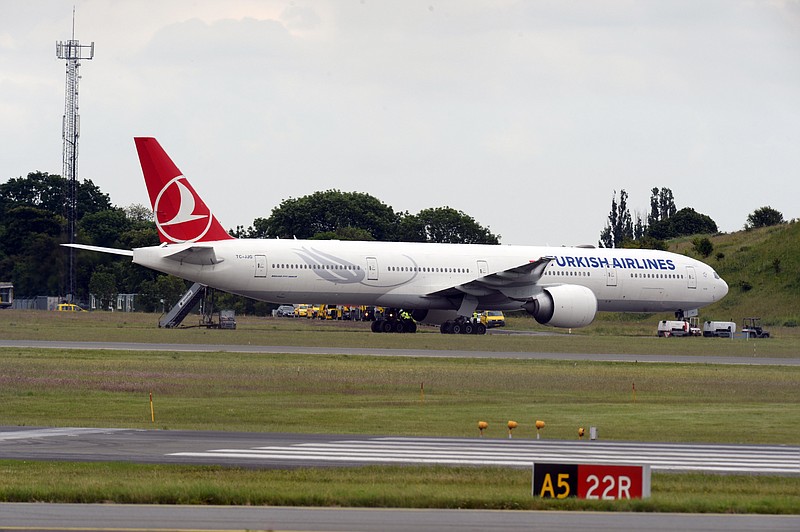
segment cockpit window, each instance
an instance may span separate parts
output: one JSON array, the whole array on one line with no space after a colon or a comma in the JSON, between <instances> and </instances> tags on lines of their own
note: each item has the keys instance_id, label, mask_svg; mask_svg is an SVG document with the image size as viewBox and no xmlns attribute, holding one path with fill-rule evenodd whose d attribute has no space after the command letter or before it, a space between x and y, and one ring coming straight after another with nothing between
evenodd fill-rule
<instances>
[{"instance_id":1,"label":"cockpit window","mask_svg":"<svg viewBox=\"0 0 800 532\"><path fill-rule=\"evenodd\" d=\"M713 274L715 279L719 280L720 278L720 276L715 272L717 271L712 270Z\"/></svg>"}]
</instances>

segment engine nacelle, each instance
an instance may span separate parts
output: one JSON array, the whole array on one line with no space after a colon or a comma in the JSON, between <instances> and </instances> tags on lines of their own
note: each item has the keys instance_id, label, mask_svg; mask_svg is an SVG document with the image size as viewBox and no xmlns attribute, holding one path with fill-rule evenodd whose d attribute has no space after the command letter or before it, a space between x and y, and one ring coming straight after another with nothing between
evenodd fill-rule
<instances>
[{"instance_id":1,"label":"engine nacelle","mask_svg":"<svg viewBox=\"0 0 800 532\"><path fill-rule=\"evenodd\" d=\"M575 328L587 326L592 323L597 311L597 299L593 292L588 288L578 285L561 285L546 288L542 294L524 305L525 310L532 315L541 324L564 328Z\"/></svg>"},{"instance_id":2,"label":"engine nacelle","mask_svg":"<svg viewBox=\"0 0 800 532\"><path fill-rule=\"evenodd\" d=\"M455 320L458 316L457 311L451 310L440 310L416 309L411 312L412 317L415 321L433 325L440 325L446 321L451 320Z\"/></svg>"}]
</instances>

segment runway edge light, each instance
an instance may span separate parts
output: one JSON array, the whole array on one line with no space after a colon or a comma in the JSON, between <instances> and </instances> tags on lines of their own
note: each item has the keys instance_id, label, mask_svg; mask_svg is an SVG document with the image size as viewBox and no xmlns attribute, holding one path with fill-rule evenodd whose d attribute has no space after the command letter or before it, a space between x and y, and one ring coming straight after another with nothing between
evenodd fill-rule
<instances>
[{"instance_id":1,"label":"runway edge light","mask_svg":"<svg viewBox=\"0 0 800 532\"><path fill-rule=\"evenodd\" d=\"M517 428L518 424L516 421L510 420L509 420L507 425L508 427L508 438L511 439L512 437L512 433L513 429Z\"/></svg>"}]
</instances>

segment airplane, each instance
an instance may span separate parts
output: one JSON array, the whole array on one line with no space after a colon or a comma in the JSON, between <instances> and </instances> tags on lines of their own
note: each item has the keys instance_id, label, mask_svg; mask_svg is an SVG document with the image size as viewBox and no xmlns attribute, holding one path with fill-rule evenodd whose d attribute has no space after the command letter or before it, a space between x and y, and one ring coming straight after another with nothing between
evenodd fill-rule
<instances>
[{"instance_id":1,"label":"airplane","mask_svg":"<svg viewBox=\"0 0 800 532\"><path fill-rule=\"evenodd\" d=\"M313 301L346 305L379 306L388 309L383 318L372 322L372 332L416 332L416 321L440 326L441 333L485 334L485 327L471 319L476 310L526 311L540 323L564 329L589 326L598 311L650 313L670 311L680 318L725 297L729 286L709 265L689 257L660 250L597 248L590 246L568 247L283 239L236 239L229 234L154 137L136 137L135 143L162 245L125 250L78 244L64 244L75 248L129 256L133 263L227 292L277 304Z\"/></svg>"}]
</instances>

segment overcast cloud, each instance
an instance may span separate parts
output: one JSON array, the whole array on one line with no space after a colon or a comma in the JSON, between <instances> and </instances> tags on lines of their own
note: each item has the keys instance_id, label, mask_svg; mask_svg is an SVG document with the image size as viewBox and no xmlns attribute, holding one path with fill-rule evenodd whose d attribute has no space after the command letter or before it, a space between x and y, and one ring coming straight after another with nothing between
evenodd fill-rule
<instances>
[{"instance_id":1,"label":"overcast cloud","mask_svg":"<svg viewBox=\"0 0 800 532\"><path fill-rule=\"evenodd\" d=\"M512 244L595 244L606 221L613 191L627 190L631 209L645 214L652 187L672 188L678 208L689 206L713 218L723 232L738 231L754 209L769 204L789 218L800 217L800 7L799 1L616 1L306 1L100 0L0 1L0 182L37 170L61 174L61 121L64 110L65 63L55 57L55 41L70 39L73 3L77 5L75 37L85 44L95 41L95 59L81 64L79 177L91 179L118 205L149 204L131 137L155 136L226 227L247 226L286 199L329 189L370 193L399 212L446 205L465 212Z\"/></svg>"}]
</instances>

